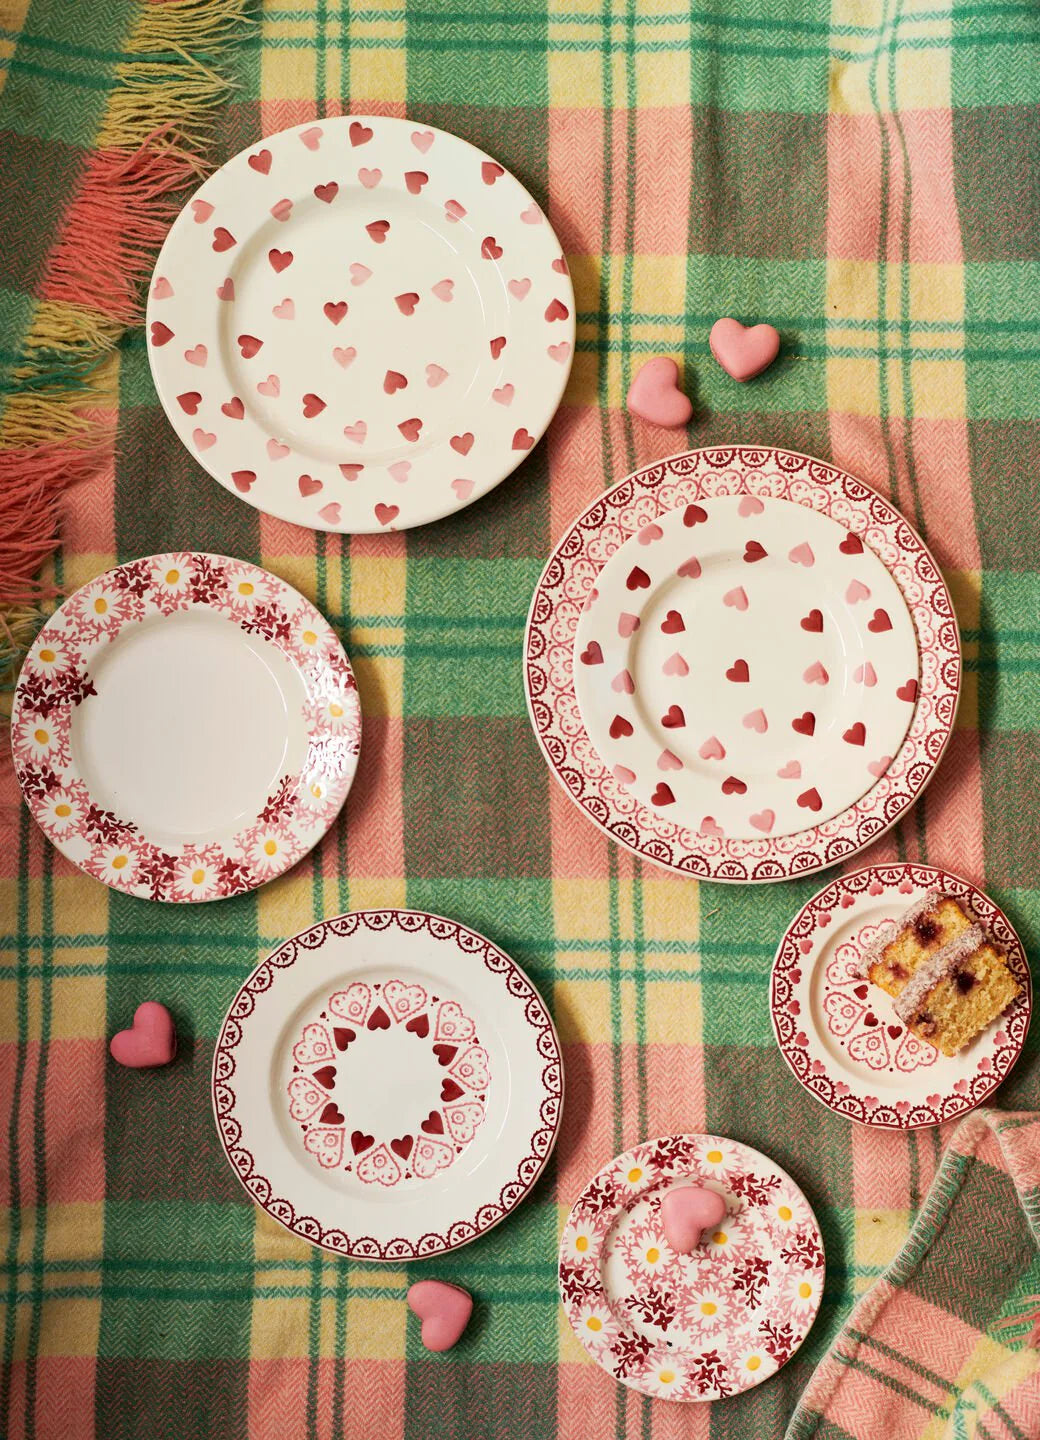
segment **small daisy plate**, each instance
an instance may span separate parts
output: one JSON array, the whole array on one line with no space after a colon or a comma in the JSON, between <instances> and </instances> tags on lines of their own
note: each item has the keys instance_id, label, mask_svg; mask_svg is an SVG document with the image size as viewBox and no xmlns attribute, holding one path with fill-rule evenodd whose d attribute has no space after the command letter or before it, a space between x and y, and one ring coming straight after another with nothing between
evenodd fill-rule
<instances>
[{"instance_id":1,"label":"small daisy plate","mask_svg":"<svg viewBox=\"0 0 1040 1440\"><path fill-rule=\"evenodd\" d=\"M1021 1053L1029 1025L1032 995L1028 962L1020 941L1005 913L970 882L940 869L914 863L863 868L833 881L798 912L781 941L772 972L770 1006L775 1036L788 1065L807 1090L835 1113L877 1128L910 1130L954 1119L984 1102L1007 1075ZM908 1032L896 1014L891 997L856 973L861 954L883 930L929 890L962 898L976 914L984 929L1005 949L1009 964L1024 988L1004 1014L955 1057L949 1058Z\"/></svg>"},{"instance_id":2,"label":"small daisy plate","mask_svg":"<svg viewBox=\"0 0 1040 1440\"><path fill-rule=\"evenodd\" d=\"M495 1226L529 1193L553 1149L560 1120L563 1082L560 1049L549 1012L524 972L491 942L458 923L419 911L358 911L323 922L283 943L240 988L225 1018L214 1056L212 1104L227 1158L254 1201L293 1233L336 1253L364 1260L413 1260L459 1248Z\"/></svg>"},{"instance_id":3,"label":"small daisy plate","mask_svg":"<svg viewBox=\"0 0 1040 1440\"><path fill-rule=\"evenodd\" d=\"M70 596L42 628L22 668L13 705L12 744L15 767L27 804L49 840L84 871L125 893L168 902L210 901L250 890L281 874L310 850L332 824L351 786L360 746L361 708L350 662L330 625L304 597L276 577L245 561L195 551L148 556L109 570Z\"/></svg>"},{"instance_id":4,"label":"small daisy plate","mask_svg":"<svg viewBox=\"0 0 1040 1440\"><path fill-rule=\"evenodd\" d=\"M569 1321L587 1353L619 1381L648 1395L682 1401L713 1401L745 1391L773 1375L802 1344L814 1320L822 1297L825 1263L821 1233L803 1192L771 1159L742 1143L714 1135L688 1134L647 1141L611 1161L586 1186L569 1215L561 1241L559 1271L562 1302ZM718 1229L689 1256L673 1252L665 1239L660 1214L662 1200L669 1190L691 1183L713 1189L725 1198L728 1213Z\"/></svg>"},{"instance_id":5,"label":"small daisy plate","mask_svg":"<svg viewBox=\"0 0 1040 1440\"><path fill-rule=\"evenodd\" d=\"M573 355L575 327L572 283L558 241L537 202L501 164L454 135L395 117L347 116L306 123L265 138L233 158L204 183L174 223L156 263L147 310L149 359L160 400L184 445L221 484L260 510L310 528L342 532L378 531L416 526L455 512L496 485L522 461L546 428L562 397Z\"/></svg>"}]
</instances>

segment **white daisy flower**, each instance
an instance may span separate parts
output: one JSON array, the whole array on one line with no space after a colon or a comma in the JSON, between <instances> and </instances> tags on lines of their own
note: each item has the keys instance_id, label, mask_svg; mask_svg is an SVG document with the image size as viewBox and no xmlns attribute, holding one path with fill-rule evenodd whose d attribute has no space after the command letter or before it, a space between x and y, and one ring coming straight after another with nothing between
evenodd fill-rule
<instances>
[{"instance_id":1,"label":"white daisy flower","mask_svg":"<svg viewBox=\"0 0 1040 1440\"><path fill-rule=\"evenodd\" d=\"M796 1314L803 1315L813 1313L818 1306L822 1293L822 1273L818 1271L806 1271L793 1274L787 1278L785 1290L787 1299Z\"/></svg>"},{"instance_id":2,"label":"white daisy flower","mask_svg":"<svg viewBox=\"0 0 1040 1440\"><path fill-rule=\"evenodd\" d=\"M45 762L54 768L67 764L70 760L69 719L67 712L55 711L47 718L24 711L12 729L11 743L14 753L20 758L28 762Z\"/></svg>"},{"instance_id":3,"label":"white daisy flower","mask_svg":"<svg viewBox=\"0 0 1040 1440\"><path fill-rule=\"evenodd\" d=\"M138 857L134 848L126 844L108 844L99 848L84 863L84 867L97 878L110 885L125 888L132 887L136 877Z\"/></svg>"},{"instance_id":4,"label":"white daisy flower","mask_svg":"<svg viewBox=\"0 0 1040 1440\"><path fill-rule=\"evenodd\" d=\"M784 1230L794 1229L806 1218L803 1203L790 1187L784 1186L770 1202L766 1210L770 1220Z\"/></svg>"},{"instance_id":5,"label":"white daisy flower","mask_svg":"<svg viewBox=\"0 0 1040 1440\"><path fill-rule=\"evenodd\" d=\"M651 1176L651 1172L648 1167L637 1162L627 1163L616 1170L613 1178L621 1193L636 1194L645 1188Z\"/></svg>"},{"instance_id":6,"label":"white daisy flower","mask_svg":"<svg viewBox=\"0 0 1040 1440\"><path fill-rule=\"evenodd\" d=\"M209 847L199 850L189 847L178 859L174 869L172 888L173 898L178 901L205 900L213 898L219 892L219 864L221 853L219 847Z\"/></svg>"},{"instance_id":7,"label":"white daisy flower","mask_svg":"<svg viewBox=\"0 0 1040 1440\"><path fill-rule=\"evenodd\" d=\"M672 1252L662 1238L651 1235L644 1238L643 1242L633 1248L631 1254L636 1266L640 1270L651 1274L656 1273L665 1267L672 1258Z\"/></svg>"},{"instance_id":8,"label":"white daisy flower","mask_svg":"<svg viewBox=\"0 0 1040 1440\"><path fill-rule=\"evenodd\" d=\"M697 1148L696 1156L698 1164L710 1175L721 1176L732 1162L732 1157L729 1152L729 1147L720 1142L712 1141Z\"/></svg>"},{"instance_id":9,"label":"white daisy flower","mask_svg":"<svg viewBox=\"0 0 1040 1440\"><path fill-rule=\"evenodd\" d=\"M676 1363L666 1360L653 1366L644 1378L651 1392L663 1398L674 1397L681 1389L687 1378L686 1374Z\"/></svg>"},{"instance_id":10,"label":"white daisy flower","mask_svg":"<svg viewBox=\"0 0 1040 1440\"><path fill-rule=\"evenodd\" d=\"M66 605L73 605L74 612L88 635L98 636L115 632L130 619L138 618L143 612L143 604L139 597L117 587L104 575L87 586Z\"/></svg>"},{"instance_id":11,"label":"white daisy flower","mask_svg":"<svg viewBox=\"0 0 1040 1440\"><path fill-rule=\"evenodd\" d=\"M161 604L163 600L175 603L171 605L167 604L163 608L175 608L177 602L187 602L193 576L193 563L188 555L181 553L166 555L152 566L151 579L157 602Z\"/></svg>"},{"instance_id":12,"label":"white daisy flower","mask_svg":"<svg viewBox=\"0 0 1040 1440\"><path fill-rule=\"evenodd\" d=\"M776 1368L776 1362L764 1347L751 1347L740 1352L735 1361L734 1368L737 1374L750 1378L757 1382L772 1373Z\"/></svg>"},{"instance_id":13,"label":"white daisy flower","mask_svg":"<svg viewBox=\"0 0 1040 1440\"><path fill-rule=\"evenodd\" d=\"M58 674L78 659L78 653L57 633L47 633L45 643L32 654L28 663L46 675Z\"/></svg>"},{"instance_id":14,"label":"white daisy flower","mask_svg":"<svg viewBox=\"0 0 1040 1440\"><path fill-rule=\"evenodd\" d=\"M708 1285L691 1292L684 1307L684 1316L687 1325L696 1332L713 1331L726 1323L731 1309L731 1299L722 1288Z\"/></svg>"},{"instance_id":15,"label":"white daisy flower","mask_svg":"<svg viewBox=\"0 0 1040 1440\"><path fill-rule=\"evenodd\" d=\"M584 1339L592 1344L605 1341L617 1332L617 1323L609 1307L602 1303L591 1302L580 1309L576 1318L576 1332Z\"/></svg>"},{"instance_id":16,"label":"white daisy flower","mask_svg":"<svg viewBox=\"0 0 1040 1440\"><path fill-rule=\"evenodd\" d=\"M562 1253L572 1260L579 1263L587 1259L593 1248L595 1237L591 1227L579 1226L575 1228L569 1228L565 1233L562 1244Z\"/></svg>"},{"instance_id":17,"label":"white daisy flower","mask_svg":"<svg viewBox=\"0 0 1040 1440\"><path fill-rule=\"evenodd\" d=\"M261 877L275 874L286 868L295 852L292 839L286 831L277 825L261 825L254 827L239 838L240 847L251 869Z\"/></svg>"},{"instance_id":18,"label":"white daisy flower","mask_svg":"<svg viewBox=\"0 0 1040 1440\"><path fill-rule=\"evenodd\" d=\"M244 567L233 567L229 570L226 597L226 606L235 613L241 615L247 614L258 606L270 603L275 587L263 576L253 569Z\"/></svg>"},{"instance_id":19,"label":"white daisy flower","mask_svg":"<svg viewBox=\"0 0 1040 1440\"><path fill-rule=\"evenodd\" d=\"M44 798L40 815L41 822L45 830L51 834L75 833L83 818L86 808L83 797L72 788L53 791Z\"/></svg>"}]
</instances>

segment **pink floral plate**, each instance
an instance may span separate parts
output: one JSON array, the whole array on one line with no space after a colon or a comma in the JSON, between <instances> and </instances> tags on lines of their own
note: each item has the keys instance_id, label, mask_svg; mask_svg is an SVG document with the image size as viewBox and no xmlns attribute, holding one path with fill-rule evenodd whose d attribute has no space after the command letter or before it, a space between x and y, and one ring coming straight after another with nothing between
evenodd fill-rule
<instances>
[{"instance_id":1,"label":"pink floral plate","mask_svg":"<svg viewBox=\"0 0 1040 1440\"><path fill-rule=\"evenodd\" d=\"M834 880L800 910L780 942L772 973L770 1003L774 1031L785 1060L806 1089L835 1113L874 1127L910 1130L957 1118L985 1101L1007 1075L1021 1053L1029 1026L1032 998L1030 973L1024 950L1008 918L992 900L963 878L928 865L896 864L862 869ZM892 921L930 889L964 898L989 932L1003 947L1024 990L1006 1012L956 1057L948 1058L904 1029L887 994L855 973L860 955Z\"/></svg>"},{"instance_id":2,"label":"pink floral plate","mask_svg":"<svg viewBox=\"0 0 1040 1440\"><path fill-rule=\"evenodd\" d=\"M13 705L12 740L15 768L28 806L48 838L69 859L112 888L150 899L187 902L216 900L259 886L292 866L323 836L341 808L355 773L361 733L361 707L350 662L330 625L307 600L278 578L244 561L194 551L147 556L103 573L69 597L41 630L21 671Z\"/></svg>"},{"instance_id":3,"label":"pink floral plate","mask_svg":"<svg viewBox=\"0 0 1040 1440\"><path fill-rule=\"evenodd\" d=\"M826 1262L820 1230L803 1192L771 1159L742 1143L715 1135L688 1134L647 1141L611 1161L587 1185L570 1212L560 1244L559 1272L562 1301L568 1320L586 1351L619 1381L646 1394L666 1399L712 1401L739 1393L765 1381L796 1352L810 1330L822 1298ZM717 1230L689 1255L677 1254L668 1245L661 1223L661 1201L669 1190L694 1182L724 1196L728 1213Z\"/></svg>"},{"instance_id":4,"label":"pink floral plate","mask_svg":"<svg viewBox=\"0 0 1040 1440\"><path fill-rule=\"evenodd\" d=\"M826 463L783 450L737 447L680 454L637 472L603 495L572 524L552 554L534 594L527 628L525 678L530 715L549 765L572 798L604 831L637 854L683 873L727 882L773 882L822 869L860 850L895 822L930 779L952 730L960 682L960 639L948 591L930 554L899 513L859 481Z\"/></svg>"},{"instance_id":5,"label":"pink floral plate","mask_svg":"<svg viewBox=\"0 0 1040 1440\"><path fill-rule=\"evenodd\" d=\"M342 1255L371 1260L413 1260L459 1248L499 1223L525 1197L541 1173L555 1144L562 1106L563 1078L559 1045L549 1012L523 971L492 943L461 924L420 911L359 911L325 921L283 943L245 982L227 1012L214 1057L212 1103L226 1155L253 1200L295 1234Z\"/></svg>"},{"instance_id":6,"label":"pink floral plate","mask_svg":"<svg viewBox=\"0 0 1040 1440\"><path fill-rule=\"evenodd\" d=\"M560 245L539 205L503 165L451 134L399 118L350 116L308 122L256 142L207 179L174 223L156 263L147 310L149 358L160 399L183 444L220 483L262 511L310 528L349 532L401 529L439 519L484 494L517 467L541 436L559 404L571 366L575 331L573 291Z\"/></svg>"}]
</instances>

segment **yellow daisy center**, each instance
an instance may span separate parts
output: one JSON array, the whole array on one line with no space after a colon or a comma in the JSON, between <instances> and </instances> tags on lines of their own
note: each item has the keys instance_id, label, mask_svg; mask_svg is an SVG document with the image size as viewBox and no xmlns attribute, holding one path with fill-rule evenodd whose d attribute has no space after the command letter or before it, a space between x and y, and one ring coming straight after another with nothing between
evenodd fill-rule
<instances>
[{"instance_id":1,"label":"yellow daisy center","mask_svg":"<svg viewBox=\"0 0 1040 1440\"><path fill-rule=\"evenodd\" d=\"M51 663L55 660L56 656L55 652L49 648L43 648L39 653L39 659L45 663Z\"/></svg>"},{"instance_id":2,"label":"yellow daisy center","mask_svg":"<svg viewBox=\"0 0 1040 1440\"><path fill-rule=\"evenodd\" d=\"M269 856L273 856L277 850L277 845L275 841L269 838L264 844L263 848L265 853Z\"/></svg>"},{"instance_id":3,"label":"yellow daisy center","mask_svg":"<svg viewBox=\"0 0 1040 1440\"><path fill-rule=\"evenodd\" d=\"M203 883L205 876L205 871L202 869L195 869L192 873L191 878L193 883L197 885Z\"/></svg>"},{"instance_id":4,"label":"yellow daisy center","mask_svg":"<svg viewBox=\"0 0 1040 1440\"><path fill-rule=\"evenodd\" d=\"M64 802L59 804L55 808L55 815L60 818L67 818L71 813L71 807Z\"/></svg>"},{"instance_id":5,"label":"yellow daisy center","mask_svg":"<svg viewBox=\"0 0 1040 1440\"><path fill-rule=\"evenodd\" d=\"M180 573L178 569L172 567L166 574L166 583L171 584L176 584L180 578Z\"/></svg>"},{"instance_id":6,"label":"yellow daisy center","mask_svg":"<svg viewBox=\"0 0 1040 1440\"><path fill-rule=\"evenodd\" d=\"M121 854L113 858L112 863L111 861L112 868L118 870L124 868L128 862L128 856Z\"/></svg>"},{"instance_id":7,"label":"yellow daisy center","mask_svg":"<svg viewBox=\"0 0 1040 1440\"><path fill-rule=\"evenodd\" d=\"M723 1158L722 1152L716 1149L707 1152L706 1158L709 1163L713 1164L717 1164L721 1162Z\"/></svg>"},{"instance_id":8,"label":"yellow daisy center","mask_svg":"<svg viewBox=\"0 0 1040 1440\"><path fill-rule=\"evenodd\" d=\"M646 1258L649 1263L654 1264L660 1259L660 1251L655 1247L651 1247L646 1253Z\"/></svg>"},{"instance_id":9,"label":"yellow daisy center","mask_svg":"<svg viewBox=\"0 0 1040 1440\"><path fill-rule=\"evenodd\" d=\"M580 1252L584 1252L587 1250L589 1242L587 1236L581 1235L576 1238L575 1243L575 1249Z\"/></svg>"},{"instance_id":10,"label":"yellow daisy center","mask_svg":"<svg viewBox=\"0 0 1040 1440\"><path fill-rule=\"evenodd\" d=\"M239 584L238 589L239 594L243 596L251 596L254 592L254 585L250 582L244 581Z\"/></svg>"},{"instance_id":11,"label":"yellow daisy center","mask_svg":"<svg viewBox=\"0 0 1040 1440\"><path fill-rule=\"evenodd\" d=\"M322 792L322 786L318 783L316 783L311 786L311 793L316 798L321 798Z\"/></svg>"},{"instance_id":12,"label":"yellow daisy center","mask_svg":"<svg viewBox=\"0 0 1040 1440\"><path fill-rule=\"evenodd\" d=\"M586 1323L588 1329L594 1332L599 1332L602 1328L602 1322L598 1316L590 1316Z\"/></svg>"},{"instance_id":13,"label":"yellow daisy center","mask_svg":"<svg viewBox=\"0 0 1040 1440\"><path fill-rule=\"evenodd\" d=\"M716 1231L712 1237L713 1242L719 1245L723 1245L728 1243L728 1237L726 1233L720 1230L721 1231Z\"/></svg>"},{"instance_id":14,"label":"yellow daisy center","mask_svg":"<svg viewBox=\"0 0 1040 1440\"><path fill-rule=\"evenodd\" d=\"M803 1299L807 1299L810 1298L812 1291L810 1284L804 1281L799 1285L798 1292L799 1296Z\"/></svg>"},{"instance_id":15,"label":"yellow daisy center","mask_svg":"<svg viewBox=\"0 0 1040 1440\"><path fill-rule=\"evenodd\" d=\"M34 737L38 744L45 744L49 739L49 732L42 728L35 729Z\"/></svg>"},{"instance_id":16,"label":"yellow daisy center","mask_svg":"<svg viewBox=\"0 0 1040 1440\"><path fill-rule=\"evenodd\" d=\"M642 1169L638 1167L634 1167L628 1173L627 1178L630 1183L634 1183L638 1182L642 1175Z\"/></svg>"},{"instance_id":17,"label":"yellow daisy center","mask_svg":"<svg viewBox=\"0 0 1040 1440\"><path fill-rule=\"evenodd\" d=\"M702 1314L706 1316L711 1316L718 1312L716 1302L706 1301L701 1303L700 1309Z\"/></svg>"},{"instance_id":18,"label":"yellow daisy center","mask_svg":"<svg viewBox=\"0 0 1040 1440\"><path fill-rule=\"evenodd\" d=\"M307 629L309 630L304 631L302 637L304 643L308 645L312 645L316 643L317 637L315 631Z\"/></svg>"},{"instance_id":19,"label":"yellow daisy center","mask_svg":"<svg viewBox=\"0 0 1040 1440\"><path fill-rule=\"evenodd\" d=\"M761 1366L761 1358L756 1355L751 1355L746 1362L746 1368L751 1371L756 1371Z\"/></svg>"},{"instance_id":20,"label":"yellow daisy center","mask_svg":"<svg viewBox=\"0 0 1040 1440\"><path fill-rule=\"evenodd\" d=\"M675 1378L675 1372L668 1370L664 1370L659 1373L659 1381L664 1384L671 1384Z\"/></svg>"},{"instance_id":21,"label":"yellow daisy center","mask_svg":"<svg viewBox=\"0 0 1040 1440\"><path fill-rule=\"evenodd\" d=\"M330 715L334 718L342 717L343 709L338 703L332 703L328 706Z\"/></svg>"},{"instance_id":22,"label":"yellow daisy center","mask_svg":"<svg viewBox=\"0 0 1040 1440\"><path fill-rule=\"evenodd\" d=\"M778 1214L780 1219L785 1222L790 1221L792 1217L792 1210L787 1205L782 1205L778 1207Z\"/></svg>"},{"instance_id":23,"label":"yellow daisy center","mask_svg":"<svg viewBox=\"0 0 1040 1440\"><path fill-rule=\"evenodd\" d=\"M95 612L99 614L105 614L108 608L107 603L104 597L98 597L94 603Z\"/></svg>"}]
</instances>

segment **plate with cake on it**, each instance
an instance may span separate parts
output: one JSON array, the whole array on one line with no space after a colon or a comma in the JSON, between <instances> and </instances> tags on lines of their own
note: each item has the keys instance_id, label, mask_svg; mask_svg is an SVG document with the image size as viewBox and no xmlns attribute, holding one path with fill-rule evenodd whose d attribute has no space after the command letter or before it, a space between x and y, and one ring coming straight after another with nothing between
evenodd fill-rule
<instances>
[{"instance_id":1,"label":"plate with cake on it","mask_svg":"<svg viewBox=\"0 0 1040 1440\"><path fill-rule=\"evenodd\" d=\"M785 1059L803 1085L834 1112L879 1128L914 1129L955 1118L984 1102L1008 1074L1022 1050L1031 1017L1032 992L1027 956L1009 919L995 902L965 879L928 865L897 864L865 868L834 880L802 908L781 940L772 971L770 1003L774 1032Z\"/></svg>"}]
</instances>

